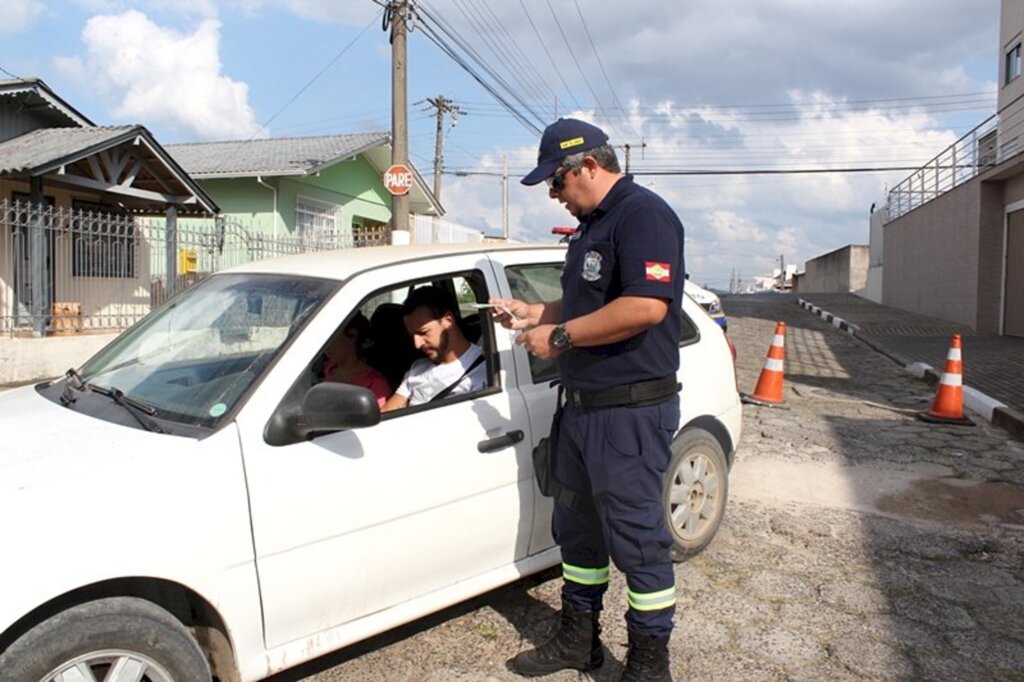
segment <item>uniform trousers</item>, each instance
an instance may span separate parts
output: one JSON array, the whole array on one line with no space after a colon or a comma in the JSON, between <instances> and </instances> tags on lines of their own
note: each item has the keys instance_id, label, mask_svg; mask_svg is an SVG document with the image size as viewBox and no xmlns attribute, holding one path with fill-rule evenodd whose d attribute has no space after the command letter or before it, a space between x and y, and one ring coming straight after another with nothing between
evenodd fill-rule
<instances>
[{"instance_id":1,"label":"uniform trousers","mask_svg":"<svg viewBox=\"0 0 1024 682\"><path fill-rule=\"evenodd\" d=\"M608 581L609 557L626 577L629 606L626 618L630 630L643 635L666 636L671 633L675 602L674 573L670 550L673 541L665 521L662 498L664 476L671 457L670 442L679 422L679 394L675 394L657 405L586 408L567 404L563 411L554 472L561 483L581 495L584 502L575 509L556 503L553 518L553 534L561 550L563 565L563 598L577 610L600 610Z\"/></svg>"}]
</instances>

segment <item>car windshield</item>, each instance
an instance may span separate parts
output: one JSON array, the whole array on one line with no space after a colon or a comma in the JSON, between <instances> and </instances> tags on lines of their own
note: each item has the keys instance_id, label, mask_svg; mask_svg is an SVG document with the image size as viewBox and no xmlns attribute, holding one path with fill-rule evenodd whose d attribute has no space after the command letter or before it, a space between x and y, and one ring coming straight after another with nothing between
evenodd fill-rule
<instances>
[{"instance_id":1,"label":"car windshield","mask_svg":"<svg viewBox=\"0 0 1024 682\"><path fill-rule=\"evenodd\" d=\"M339 287L339 282L309 278L251 274L228 274L209 277L146 317L82 366L77 375L82 384L103 391L115 391L152 408L158 418L204 427L215 427L225 414L229 414L250 386L258 379L292 336L302 327L316 308Z\"/></svg>"}]
</instances>

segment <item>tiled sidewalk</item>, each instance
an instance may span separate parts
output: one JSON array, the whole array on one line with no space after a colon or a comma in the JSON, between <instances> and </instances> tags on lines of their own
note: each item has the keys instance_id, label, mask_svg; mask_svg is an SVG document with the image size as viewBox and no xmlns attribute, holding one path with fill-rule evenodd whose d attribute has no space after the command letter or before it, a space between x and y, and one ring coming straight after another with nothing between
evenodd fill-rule
<instances>
[{"instance_id":1,"label":"tiled sidewalk","mask_svg":"<svg viewBox=\"0 0 1024 682\"><path fill-rule=\"evenodd\" d=\"M1019 412L1024 412L1024 338L976 335L969 330L953 323L881 305L851 294L827 294L807 293L799 297L855 326L857 336L903 364L918 362L926 363L941 373L953 334L960 333L962 337L964 376L965 384Z\"/></svg>"}]
</instances>

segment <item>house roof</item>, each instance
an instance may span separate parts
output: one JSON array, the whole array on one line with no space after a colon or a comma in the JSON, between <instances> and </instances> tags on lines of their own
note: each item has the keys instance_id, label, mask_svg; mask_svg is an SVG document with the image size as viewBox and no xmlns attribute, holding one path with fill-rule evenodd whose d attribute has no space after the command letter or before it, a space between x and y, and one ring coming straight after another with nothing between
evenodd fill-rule
<instances>
[{"instance_id":1,"label":"house roof","mask_svg":"<svg viewBox=\"0 0 1024 682\"><path fill-rule=\"evenodd\" d=\"M306 137L253 139L249 140L167 145L167 149L190 175L197 178L312 175L331 165L391 142L389 133L369 133Z\"/></svg>"},{"instance_id":2,"label":"house roof","mask_svg":"<svg viewBox=\"0 0 1024 682\"><path fill-rule=\"evenodd\" d=\"M0 97L20 100L23 106L31 108L45 107L49 118L54 120L55 125L68 126L93 127L94 123L57 95L39 78L18 78L12 79L0 80Z\"/></svg>"},{"instance_id":3,"label":"house roof","mask_svg":"<svg viewBox=\"0 0 1024 682\"><path fill-rule=\"evenodd\" d=\"M166 149L192 177L199 179L294 176L312 176L342 161L361 155L381 174L390 166L390 134L385 132L374 132L323 136L255 139L248 140L167 145ZM445 213L439 202L415 168L409 164L416 181L410 193L410 209L416 213L441 216Z\"/></svg>"},{"instance_id":4,"label":"house roof","mask_svg":"<svg viewBox=\"0 0 1024 682\"><path fill-rule=\"evenodd\" d=\"M80 187L122 196L131 207L140 212L162 213L168 204L177 204L211 213L218 213L218 207L206 193L156 141L146 128L140 125L127 126L76 128L41 128L0 143L0 177L43 177L45 182Z\"/></svg>"}]
</instances>

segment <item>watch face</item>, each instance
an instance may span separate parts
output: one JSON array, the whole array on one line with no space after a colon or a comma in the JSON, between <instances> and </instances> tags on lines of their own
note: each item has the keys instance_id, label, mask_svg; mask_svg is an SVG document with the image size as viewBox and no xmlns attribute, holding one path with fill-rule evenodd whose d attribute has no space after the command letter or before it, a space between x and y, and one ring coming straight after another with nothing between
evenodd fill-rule
<instances>
[{"instance_id":1,"label":"watch face","mask_svg":"<svg viewBox=\"0 0 1024 682\"><path fill-rule=\"evenodd\" d=\"M564 350L570 346L570 341L567 333L563 327L559 326L553 330L550 339L550 344L559 350Z\"/></svg>"}]
</instances>

